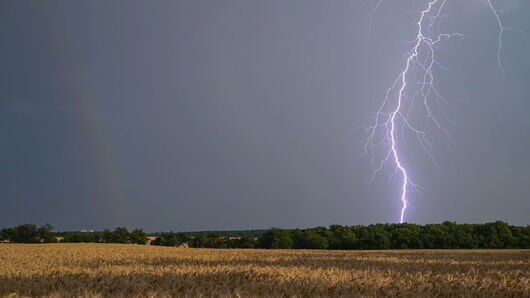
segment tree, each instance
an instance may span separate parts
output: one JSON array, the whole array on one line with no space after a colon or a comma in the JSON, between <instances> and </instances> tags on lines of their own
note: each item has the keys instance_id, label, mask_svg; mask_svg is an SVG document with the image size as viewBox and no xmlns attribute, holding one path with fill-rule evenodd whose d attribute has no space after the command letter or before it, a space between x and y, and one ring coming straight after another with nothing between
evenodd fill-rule
<instances>
[{"instance_id":1,"label":"tree","mask_svg":"<svg viewBox=\"0 0 530 298\"><path fill-rule=\"evenodd\" d=\"M102 238L102 241L106 243L110 243L113 242L113 234L109 229L105 229L101 238Z\"/></svg>"},{"instance_id":2,"label":"tree","mask_svg":"<svg viewBox=\"0 0 530 298\"><path fill-rule=\"evenodd\" d=\"M193 243L193 247L198 248L203 248L208 247L209 243L209 238L204 235L200 235L200 236L195 237L192 242Z\"/></svg>"},{"instance_id":3,"label":"tree","mask_svg":"<svg viewBox=\"0 0 530 298\"><path fill-rule=\"evenodd\" d=\"M259 241L259 246L263 248L274 249L288 249L293 247L293 241L289 232L288 231L275 228L271 228L271 229L264 233L262 237Z\"/></svg>"},{"instance_id":4,"label":"tree","mask_svg":"<svg viewBox=\"0 0 530 298\"><path fill-rule=\"evenodd\" d=\"M173 246L171 247L179 246L180 244L180 242L177 236L173 234L168 235L168 238L166 238L166 246Z\"/></svg>"},{"instance_id":5,"label":"tree","mask_svg":"<svg viewBox=\"0 0 530 298\"><path fill-rule=\"evenodd\" d=\"M516 242L509 227L507 223L501 221L497 221L493 224L496 230L498 238L502 244L501 248L513 248Z\"/></svg>"},{"instance_id":6,"label":"tree","mask_svg":"<svg viewBox=\"0 0 530 298\"><path fill-rule=\"evenodd\" d=\"M213 248L222 248L226 246L226 244L224 240L219 233L215 232L217 233L211 233L208 235L209 241L208 247Z\"/></svg>"},{"instance_id":7,"label":"tree","mask_svg":"<svg viewBox=\"0 0 530 298\"><path fill-rule=\"evenodd\" d=\"M399 227L393 231L392 237L394 241L394 248L403 249L416 249L423 248L423 244L420 237L420 227L417 225L404 223L397 226Z\"/></svg>"},{"instance_id":8,"label":"tree","mask_svg":"<svg viewBox=\"0 0 530 298\"><path fill-rule=\"evenodd\" d=\"M304 248L311 249L327 249L329 245L328 240L312 229L308 229L303 232L303 236Z\"/></svg>"},{"instance_id":9,"label":"tree","mask_svg":"<svg viewBox=\"0 0 530 298\"><path fill-rule=\"evenodd\" d=\"M389 249L390 247L390 239L389 234L385 229L386 225L378 224L376 225L370 225L371 231L370 230L371 235L370 239L371 241L370 246L371 244L371 249Z\"/></svg>"},{"instance_id":10,"label":"tree","mask_svg":"<svg viewBox=\"0 0 530 298\"><path fill-rule=\"evenodd\" d=\"M13 233L13 229L11 228L5 228L5 227L0 230L0 241L9 241L10 237Z\"/></svg>"},{"instance_id":11,"label":"tree","mask_svg":"<svg viewBox=\"0 0 530 298\"><path fill-rule=\"evenodd\" d=\"M47 243L55 243L57 242L57 238L55 236L53 232L53 227L49 224L45 224L38 229L38 233L40 238L42 242Z\"/></svg>"},{"instance_id":12,"label":"tree","mask_svg":"<svg viewBox=\"0 0 530 298\"><path fill-rule=\"evenodd\" d=\"M184 243L189 243L191 239L192 238L188 235L184 233L178 233L176 234L179 239L180 243L179 245L183 244Z\"/></svg>"},{"instance_id":13,"label":"tree","mask_svg":"<svg viewBox=\"0 0 530 298\"><path fill-rule=\"evenodd\" d=\"M333 225L329 227L332 234L329 242L329 248L334 249L353 249L356 241L356 236L353 232L351 228L338 225Z\"/></svg>"},{"instance_id":14,"label":"tree","mask_svg":"<svg viewBox=\"0 0 530 298\"><path fill-rule=\"evenodd\" d=\"M303 231L299 229L296 229L291 231L291 238L293 241L293 243L292 248L297 249L303 249L305 245L304 240L304 235Z\"/></svg>"},{"instance_id":15,"label":"tree","mask_svg":"<svg viewBox=\"0 0 530 298\"><path fill-rule=\"evenodd\" d=\"M134 229L130 234L129 236L130 240L131 243L136 244L146 244L147 242L147 234L142 230L144 229Z\"/></svg>"},{"instance_id":16,"label":"tree","mask_svg":"<svg viewBox=\"0 0 530 298\"><path fill-rule=\"evenodd\" d=\"M39 243L40 241L36 226L31 224L27 224L23 225L20 225L12 229L8 229L6 232L7 237L10 242L21 243Z\"/></svg>"},{"instance_id":17,"label":"tree","mask_svg":"<svg viewBox=\"0 0 530 298\"><path fill-rule=\"evenodd\" d=\"M257 246L257 239L254 238L249 236L243 236L243 237L231 241L232 247L237 248L256 248Z\"/></svg>"},{"instance_id":18,"label":"tree","mask_svg":"<svg viewBox=\"0 0 530 298\"><path fill-rule=\"evenodd\" d=\"M424 248L436 249L447 248L453 248L455 242L453 236L448 233L451 223L447 222L441 225L439 224L426 225L423 229L423 232L421 236L424 244Z\"/></svg>"},{"instance_id":19,"label":"tree","mask_svg":"<svg viewBox=\"0 0 530 298\"><path fill-rule=\"evenodd\" d=\"M159 246L164 246L166 243L166 239L162 236L160 236L154 239L154 240L150 242L150 245Z\"/></svg>"},{"instance_id":20,"label":"tree","mask_svg":"<svg viewBox=\"0 0 530 298\"><path fill-rule=\"evenodd\" d=\"M129 241L129 234L128 230L124 227L117 227L113 233L113 242L116 243L128 243Z\"/></svg>"},{"instance_id":21,"label":"tree","mask_svg":"<svg viewBox=\"0 0 530 298\"><path fill-rule=\"evenodd\" d=\"M96 235L95 233L81 232L72 232L64 235L62 242L64 242L69 243L67 242L77 243L81 242L88 243L96 242Z\"/></svg>"}]
</instances>

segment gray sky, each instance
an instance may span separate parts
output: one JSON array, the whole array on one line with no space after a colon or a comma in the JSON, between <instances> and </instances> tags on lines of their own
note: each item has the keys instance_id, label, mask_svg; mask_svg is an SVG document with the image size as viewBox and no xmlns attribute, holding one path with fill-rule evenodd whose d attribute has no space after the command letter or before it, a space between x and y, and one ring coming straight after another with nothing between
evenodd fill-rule
<instances>
[{"instance_id":1,"label":"gray sky","mask_svg":"<svg viewBox=\"0 0 530 298\"><path fill-rule=\"evenodd\" d=\"M399 180L384 173L371 182L372 166L361 150L365 135L355 127L370 125L385 92L381 85L389 86L404 65L407 47L392 44L400 40L413 40L418 13L427 1L385 1L374 15L370 34L370 1L267 1L217 1L0 1L0 190L0 226L48 222L60 229L102 229L122 225L153 230L241 229L392 222L399 220ZM521 225L530 224L530 49L513 30L504 34L502 60L506 75L501 76L497 64L498 24L483 0L448 1L441 27L443 31L460 31L466 37L441 44L438 59L451 73L437 71L440 92L453 101L445 110L453 121L448 127L454 143L435 131L428 131L435 145L434 155L440 165L438 170L414 142L402 144L403 158L413 180L424 188L420 194L412 193L405 220L416 223L432 223L447 220L472 223L499 220ZM503 23L530 33L530 1L497 1Z\"/></svg>"}]
</instances>

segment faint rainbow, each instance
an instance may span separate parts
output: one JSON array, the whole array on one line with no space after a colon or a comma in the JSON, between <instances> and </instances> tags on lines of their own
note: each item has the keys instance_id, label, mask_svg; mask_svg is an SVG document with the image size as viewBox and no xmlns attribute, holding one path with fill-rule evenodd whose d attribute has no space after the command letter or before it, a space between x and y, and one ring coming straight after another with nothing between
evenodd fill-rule
<instances>
[{"instance_id":1,"label":"faint rainbow","mask_svg":"<svg viewBox=\"0 0 530 298\"><path fill-rule=\"evenodd\" d=\"M81 141L79 145L84 147L86 151L91 153L89 157L92 164L90 175L95 182L93 186L98 188L96 192L100 197L94 198L100 205L97 210L104 210L105 215L111 215L117 218L116 225L125 225L131 218L131 213L126 200L126 188L122 170L119 164L119 149L114 139L111 123L111 112L105 108L98 96L98 90L85 66L76 56L78 52L70 43L71 29L64 24L60 24L52 9L45 7L44 13L50 27L50 31L55 34L55 38L58 42L55 46L57 58L67 66L71 76L71 82L73 86L71 95L76 104L78 111L79 121L75 124L79 132Z\"/></svg>"}]
</instances>

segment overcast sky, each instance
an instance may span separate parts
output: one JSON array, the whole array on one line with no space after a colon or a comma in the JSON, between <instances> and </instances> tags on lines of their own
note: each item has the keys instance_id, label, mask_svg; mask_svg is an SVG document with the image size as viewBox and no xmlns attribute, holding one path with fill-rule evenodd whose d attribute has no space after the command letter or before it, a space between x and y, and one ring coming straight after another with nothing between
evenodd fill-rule
<instances>
[{"instance_id":1,"label":"overcast sky","mask_svg":"<svg viewBox=\"0 0 530 298\"><path fill-rule=\"evenodd\" d=\"M5 1L0 4L0 226L49 223L62 230L113 228L117 226L141 227L148 231L245 229L277 227L289 228L336 224L353 225L399 221L399 177L383 173L370 183L373 165L361 150L365 135L357 127L370 125L386 90L403 68L408 47L395 42L414 39L419 11L425 8L426 1L384 1L369 22L374 1L246 0L206 1ZM444 109L452 120L448 126L453 142L436 131L429 131L439 168L411 140L410 144L398 143L411 178L423 187L422 193L411 193L405 221L417 223L434 223L449 220L464 223L480 223L501 219L511 224L530 225L530 48L516 31L507 31L503 39L502 64L506 73L502 77L497 63L498 31L496 20L484 0L448 1L440 27L443 32L462 32L465 37L442 43L437 58L450 72L436 70L439 91L452 102ZM530 1L498 0L494 1L506 26L517 26L530 35Z\"/></svg>"}]
</instances>

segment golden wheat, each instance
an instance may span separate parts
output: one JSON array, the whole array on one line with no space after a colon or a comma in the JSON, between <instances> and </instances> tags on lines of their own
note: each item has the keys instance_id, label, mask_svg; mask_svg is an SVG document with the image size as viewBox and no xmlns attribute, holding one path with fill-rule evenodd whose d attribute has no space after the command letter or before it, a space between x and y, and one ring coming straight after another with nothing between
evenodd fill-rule
<instances>
[{"instance_id":1,"label":"golden wheat","mask_svg":"<svg viewBox=\"0 0 530 298\"><path fill-rule=\"evenodd\" d=\"M44 244L40 245L0 244L0 295L44 296L135 296L139 295L156 296L301 296L305 297L324 296L509 296L522 297L530 295L530 250L510 250L376 251L320 251L298 250L228 250L177 248L112 244Z\"/></svg>"}]
</instances>

